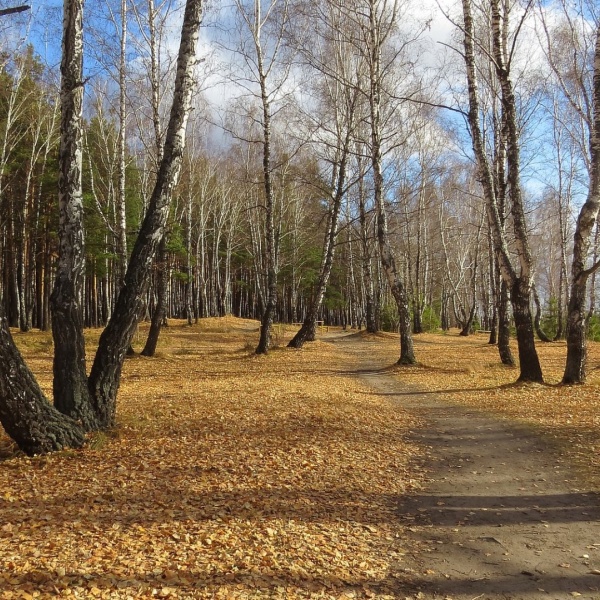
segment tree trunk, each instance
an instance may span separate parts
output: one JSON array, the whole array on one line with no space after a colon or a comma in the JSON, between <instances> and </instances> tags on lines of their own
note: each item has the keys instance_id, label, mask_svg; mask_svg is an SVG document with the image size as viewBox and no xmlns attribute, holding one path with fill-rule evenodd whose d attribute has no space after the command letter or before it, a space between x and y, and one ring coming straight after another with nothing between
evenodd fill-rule
<instances>
[{"instance_id":1,"label":"tree trunk","mask_svg":"<svg viewBox=\"0 0 600 600\"><path fill-rule=\"evenodd\" d=\"M33 375L25 363L12 338L6 318L2 315L0 321L0 421L7 433L17 444L22 451L29 455L41 454L67 448L77 448L83 446L85 439L85 434L81 426L74 420L58 411L46 400Z\"/></svg>"},{"instance_id":2,"label":"tree trunk","mask_svg":"<svg viewBox=\"0 0 600 600\"><path fill-rule=\"evenodd\" d=\"M510 336L509 297L508 286L502 279L500 287L500 295L498 307L498 349L501 362L507 366L515 366L515 361L510 346Z\"/></svg>"},{"instance_id":3,"label":"tree trunk","mask_svg":"<svg viewBox=\"0 0 600 600\"><path fill-rule=\"evenodd\" d=\"M275 269L269 267L268 271L267 298L266 306L261 317L260 335L259 342L255 350L255 354L267 354L271 344L271 339L272 327L274 320L277 296L277 278Z\"/></svg>"},{"instance_id":4,"label":"tree trunk","mask_svg":"<svg viewBox=\"0 0 600 600\"><path fill-rule=\"evenodd\" d=\"M411 331L411 319L407 295L404 284L397 269L395 258L388 237L387 217L384 196L384 184L382 166L381 101L381 44L378 18L374 4L369 3L369 22L370 82L369 97L371 140L371 162L373 177L375 210L377 214L377 236L379 244L381 264L397 306L399 318L400 340L400 356L397 364L407 365L415 364L416 360Z\"/></svg>"},{"instance_id":5,"label":"tree trunk","mask_svg":"<svg viewBox=\"0 0 600 600\"><path fill-rule=\"evenodd\" d=\"M262 56L262 50L257 42L257 52L260 74L261 93L263 109L263 170L265 194L265 260L267 271L267 296L265 309L261 318L260 337L259 342L255 350L255 354L266 354L270 348L272 328L277 300L277 252L275 236L275 215L274 196L271 173L271 123L270 106L266 86L266 78L263 73Z\"/></svg>"},{"instance_id":6,"label":"tree trunk","mask_svg":"<svg viewBox=\"0 0 600 600\"><path fill-rule=\"evenodd\" d=\"M374 296L373 275L372 271L370 245L370 233L368 229L367 215L365 207L365 197L366 193L365 189L364 180L365 175L363 171L362 163L359 163L360 176L358 184L360 232L361 242L361 262L364 293L366 332L373 334L378 332L378 328Z\"/></svg>"},{"instance_id":7,"label":"tree trunk","mask_svg":"<svg viewBox=\"0 0 600 600\"><path fill-rule=\"evenodd\" d=\"M179 177L192 96L196 84L194 70L202 13L203 0L187 0L182 28L173 101L165 142L164 151L155 185L144 220L132 252L123 287L119 296L112 316L100 339L99 346L89 378L89 387L101 426L108 427L114 424L116 409L116 399L124 358L135 333L138 319L144 307L144 296L147 289L154 256L162 238L169 213L172 191Z\"/></svg>"},{"instance_id":8,"label":"tree trunk","mask_svg":"<svg viewBox=\"0 0 600 600\"><path fill-rule=\"evenodd\" d=\"M596 38L593 89L594 93L593 110L593 121L590 138L590 180L587 200L581 209L578 217L574 240L570 298L568 306L567 325L567 357L563 380L564 384L584 383L586 375L586 336L587 322L585 304L588 277L598 268L598 263L586 271L586 265L593 231L600 207L600 28L598 28Z\"/></svg>"},{"instance_id":9,"label":"tree trunk","mask_svg":"<svg viewBox=\"0 0 600 600\"><path fill-rule=\"evenodd\" d=\"M474 30L470 0L462 0L464 20L464 55L469 96L469 110L468 119L474 152L480 175L494 247L503 279L511 290L511 299L517 331L521 371L519 381L543 381L533 333L533 324L529 305L531 292L531 255L528 243L520 178L519 133L515 99L509 71L510 63L508 59L507 40L508 33L507 14L501 14L498 0L491 0L492 18L492 40L494 67L502 92L503 127L501 143L505 143L508 169L507 183L510 194L515 248L519 263L519 271L513 266L503 226L503 217L496 192L488 158L485 150L480 123L479 99L474 48Z\"/></svg>"},{"instance_id":10,"label":"tree trunk","mask_svg":"<svg viewBox=\"0 0 600 600\"><path fill-rule=\"evenodd\" d=\"M532 261L529 245L520 177L519 125L517 115L517 106L510 74L510 65L507 46L508 30L508 18L507 5L503 4L501 13L499 0L491 0L494 65L502 93L501 99L505 126L507 166L507 181L510 192L512 218L516 250L520 268L519 277L511 277L511 298L515 322L520 364L520 372L519 381L527 381L544 382L535 344L534 331L530 306L532 279L531 269ZM502 261L504 257L500 251Z\"/></svg>"},{"instance_id":11,"label":"tree trunk","mask_svg":"<svg viewBox=\"0 0 600 600\"><path fill-rule=\"evenodd\" d=\"M529 282L518 278L513 286L511 293L511 297L513 308L513 315L515 322L519 357L520 373L518 381L525 382L543 382L541 367L535 347L535 341L533 323L530 307L530 289Z\"/></svg>"},{"instance_id":12,"label":"tree trunk","mask_svg":"<svg viewBox=\"0 0 600 600\"><path fill-rule=\"evenodd\" d=\"M490 333L488 341L488 345L496 345L498 342L498 315L497 308L498 307L494 306L491 320L490 325Z\"/></svg>"},{"instance_id":13,"label":"tree trunk","mask_svg":"<svg viewBox=\"0 0 600 600\"><path fill-rule=\"evenodd\" d=\"M59 255L56 279L50 299L52 333L54 341L53 381L54 403L59 411L81 421L85 429L94 429L97 425L87 386L85 343L83 332L83 316L80 302L85 266L83 217L82 170L83 32L83 0L70 0L64 4L63 43L61 70L61 136L59 162Z\"/></svg>"},{"instance_id":14,"label":"tree trunk","mask_svg":"<svg viewBox=\"0 0 600 600\"><path fill-rule=\"evenodd\" d=\"M465 337L469 336L473 330L473 323L476 311L476 306L474 303L471 307L469 314L462 327L461 331L459 335Z\"/></svg>"},{"instance_id":15,"label":"tree trunk","mask_svg":"<svg viewBox=\"0 0 600 600\"><path fill-rule=\"evenodd\" d=\"M149 357L154 357L161 330L165 319L166 311L166 301L168 278L168 271L166 245L166 238L164 235L158 249L157 258L155 262L157 269L157 299L152 318L149 333L141 355Z\"/></svg>"},{"instance_id":16,"label":"tree trunk","mask_svg":"<svg viewBox=\"0 0 600 600\"><path fill-rule=\"evenodd\" d=\"M339 165L335 174L335 191L331 200L331 206L329 211L326 231L323 244L323 257L321 262L319 278L314 293L312 301L301 328L289 343L287 347L301 348L306 341L314 341L315 337L317 316L323 301L332 269L335 252L335 245L339 229L338 222L343 199L345 194L347 165L350 149L352 129L352 120L346 131L345 137L341 140L340 157ZM355 106L352 101L351 106ZM352 113L349 118L353 118Z\"/></svg>"},{"instance_id":17,"label":"tree trunk","mask_svg":"<svg viewBox=\"0 0 600 600\"><path fill-rule=\"evenodd\" d=\"M586 339L587 325L587 316L585 308L585 295L586 288L582 285L572 285L568 308L567 329L567 355L565 369L562 381L565 384L580 384L585 382L586 376L585 368L587 356L587 343Z\"/></svg>"},{"instance_id":18,"label":"tree trunk","mask_svg":"<svg viewBox=\"0 0 600 600\"><path fill-rule=\"evenodd\" d=\"M534 328L537 335L539 339L544 343L553 341L546 335L541 326L541 305L540 301L539 296L534 285L532 291L534 301L536 309L534 319Z\"/></svg>"}]
</instances>

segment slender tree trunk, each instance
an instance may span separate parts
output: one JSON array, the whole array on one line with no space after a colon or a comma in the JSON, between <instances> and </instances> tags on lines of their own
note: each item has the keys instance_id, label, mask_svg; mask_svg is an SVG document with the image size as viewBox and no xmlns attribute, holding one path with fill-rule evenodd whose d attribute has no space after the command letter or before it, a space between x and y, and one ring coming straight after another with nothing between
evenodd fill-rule
<instances>
[{"instance_id":1,"label":"slender tree trunk","mask_svg":"<svg viewBox=\"0 0 600 600\"><path fill-rule=\"evenodd\" d=\"M593 90L594 94L593 121L590 139L590 182L587 200L580 211L575 232L571 273L571 289L568 307L567 324L567 358L562 382L568 384L585 383L586 369L587 346L586 342L587 316L585 304L588 277L598 268L598 263L586 271L586 265L593 232L600 207L600 28L598 28L596 37Z\"/></svg>"},{"instance_id":2,"label":"slender tree trunk","mask_svg":"<svg viewBox=\"0 0 600 600\"><path fill-rule=\"evenodd\" d=\"M503 278L510 288L520 356L520 381L544 381L535 345L532 317L529 304L531 292L531 256L527 239L527 233L520 181L519 139L515 99L507 65L507 14L501 15L498 0L491 0L493 49L495 71L502 90L502 104L508 173L507 181L511 196L511 208L516 250L520 268L519 275L511 262L489 162L485 151L479 119L479 103L474 48L474 30L470 0L463 0L465 61L469 94L469 113L468 118L474 150L480 174L495 249Z\"/></svg>"},{"instance_id":3,"label":"slender tree trunk","mask_svg":"<svg viewBox=\"0 0 600 600\"><path fill-rule=\"evenodd\" d=\"M498 310L500 299L501 278L496 265L495 254L493 248L493 244L490 236L488 234L489 252L488 256L489 260L489 279L492 304L492 316L490 326L490 334L488 342L491 345L496 345L498 342Z\"/></svg>"},{"instance_id":4,"label":"slender tree trunk","mask_svg":"<svg viewBox=\"0 0 600 600\"><path fill-rule=\"evenodd\" d=\"M371 259L371 254L369 240L370 239L365 201L366 192L364 182L364 176L362 164L359 164L359 189L358 193L359 197L359 212L361 243L361 260L364 294L366 331L373 334L377 333L378 329L374 294L373 277Z\"/></svg>"},{"instance_id":5,"label":"slender tree trunk","mask_svg":"<svg viewBox=\"0 0 600 600\"><path fill-rule=\"evenodd\" d=\"M185 235L186 251L186 263L185 267L186 271L185 294L185 308L187 324L190 326L193 324L195 316L197 319L197 313L194 307L194 275L192 245L192 195L190 190L186 199L186 206L185 210L186 220L186 231Z\"/></svg>"},{"instance_id":6,"label":"slender tree trunk","mask_svg":"<svg viewBox=\"0 0 600 600\"><path fill-rule=\"evenodd\" d=\"M127 264L128 253L127 242L126 201L126 152L125 143L127 118L126 109L126 73L127 59L126 55L127 45L127 0L121 0L121 25L120 48L119 79L119 119L118 144L118 192L116 196L116 214L117 218L116 235L116 251L118 264L117 283L119 289L123 285Z\"/></svg>"},{"instance_id":7,"label":"slender tree trunk","mask_svg":"<svg viewBox=\"0 0 600 600\"><path fill-rule=\"evenodd\" d=\"M314 341L316 332L316 323L330 276L335 253L335 245L339 229L338 222L343 199L345 194L347 165L350 149L352 129L350 125L347 130L340 151L340 161L335 178L335 192L331 201L331 206L328 216L328 222L323 245L323 257L321 262L319 278L316 286L311 304L308 310L302 326L288 345L288 347L301 348L306 341Z\"/></svg>"},{"instance_id":8,"label":"slender tree trunk","mask_svg":"<svg viewBox=\"0 0 600 600\"><path fill-rule=\"evenodd\" d=\"M159 38L157 34L156 20L159 11L156 7L154 0L148 0L148 18L150 53L150 75L152 118L154 133L154 140L156 147L156 164L160 166L163 156L163 130L161 125L160 104L160 61ZM162 267L165 259L163 239L158 248L158 253L155 266L158 274L156 289L156 304L152 314L150 330L142 354L150 357L154 356L163 323L165 311L167 282L163 276L164 272ZM135 354L131 346L126 354L130 355Z\"/></svg>"},{"instance_id":9,"label":"slender tree trunk","mask_svg":"<svg viewBox=\"0 0 600 600\"><path fill-rule=\"evenodd\" d=\"M488 345L496 345L498 342L498 314L497 307L494 305L492 309L492 315L490 323L490 333L488 341Z\"/></svg>"},{"instance_id":10,"label":"slender tree trunk","mask_svg":"<svg viewBox=\"0 0 600 600\"><path fill-rule=\"evenodd\" d=\"M534 319L534 328L537 335L539 339L543 342L551 342L552 340L546 335L541 326L541 305L540 301L539 296L534 285L532 291L534 301L536 309Z\"/></svg>"},{"instance_id":11,"label":"slender tree trunk","mask_svg":"<svg viewBox=\"0 0 600 600\"><path fill-rule=\"evenodd\" d=\"M379 28L375 5L371 1L369 5L370 81L369 97L371 138L371 163L373 176L375 208L377 212L377 236L379 244L381 264L397 306L399 319L400 341L400 356L397 364L415 364L416 360L411 331L411 318L406 290L396 265L396 261L389 240L387 218L384 196L384 184L382 166L381 129L381 91L380 87L381 69L381 44Z\"/></svg>"},{"instance_id":12,"label":"slender tree trunk","mask_svg":"<svg viewBox=\"0 0 600 600\"><path fill-rule=\"evenodd\" d=\"M277 301L277 254L274 215L275 210L271 168L271 111L267 88L267 79L264 70L259 28L254 33L261 93L263 116L263 170L265 197L265 259L267 275L267 296L264 310L261 321L259 342L255 350L255 354L266 354L270 348L272 327ZM255 17L257 25L261 20L259 4L257 3L257 13Z\"/></svg>"},{"instance_id":13,"label":"slender tree trunk","mask_svg":"<svg viewBox=\"0 0 600 600\"><path fill-rule=\"evenodd\" d=\"M166 297L169 271L167 263L166 238L164 235L159 246L155 263L157 270L156 276L157 298L152 317L149 333L144 347L141 353L143 356L154 357L161 330L165 317L167 309L166 302Z\"/></svg>"},{"instance_id":14,"label":"slender tree trunk","mask_svg":"<svg viewBox=\"0 0 600 600\"><path fill-rule=\"evenodd\" d=\"M498 347L501 363L507 366L515 366L515 361L510 346L510 332L509 303L510 303L509 296L508 287L505 281L501 281L500 298L498 309Z\"/></svg>"},{"instance_id":15,"label":"slender tree trunk","mask_svg":"<svg viewBox=\"0 0 600 600\"><path fill-rule=\"evenodd\" d=\"M100 422L104 428L114 425L116 409L116 398L125 355L137 328L137 321L144 307L144 298L148 285L153 259L162 238L169 213L172 191L179 177L192 96L196 84L194 70L202 14L203 0L187 0L185 9L177 67L173 102L164 147L164 151L155 185L144 220L132 252L123 288L120 293L112 316L101 336L99 346L89 378L89 386Z\"/></svg>"},{"instance_id":16,"label":"slender tree trunk","mask_svg":"<svg viewBox=\"0 0 600 600\"><path fill-rule=\"evenodd\" d=\"M316 324L318 316L326 290L332 267L335 249L335 240L338 232L337 221L339 214L339 205L334 202L333 212L334 214L330 214L329 220L328 231L326 235L325 247L325 251L321 266L319 279L315 289L313 298L308 309L302 325L300 329L288 344L288 347L298 348L302 348L305 342L315 341L316 331Z\"/></svg>"},{"instance_id":17,"label":"slender tree trunk","mask_svg":"<svg viewBox=\"0 0 600 600\"><path fill-rule=\"evenodd\" d=\"M527 237L527 230L520 178L519 126L516 111L517 105L510 77L507 46L508 18L507 6L503 4L504 10L501 14L499 0L492 0L492 34L496 73L502 90L502 107L505 118L507 157L507 181L510 192L512 217L516 249L520 267L520 275L511 282L511 297L516 328L520 362L520 381L543 382L543 376L536 349L533 324L530 306L532 280L531 269L532 260Z\"/></svg>"},{"instance_id":18,"label":"slender tree trunk","mask_svg":"<svg viewBox=\"0 0 600 600\"><path fill-rule=\"evenodd\" d=\"M596 282L598 273L596 269L591 274L589 287L590 291L588 317L588 326L589 324L589 319L596 313ZM593 248L593 263L594 265L598 263L600 259L600 228L598 225L598 221L596 221ZM567 291L566 305L568 305L569 299Z\"/></svg>"}]
</instances>

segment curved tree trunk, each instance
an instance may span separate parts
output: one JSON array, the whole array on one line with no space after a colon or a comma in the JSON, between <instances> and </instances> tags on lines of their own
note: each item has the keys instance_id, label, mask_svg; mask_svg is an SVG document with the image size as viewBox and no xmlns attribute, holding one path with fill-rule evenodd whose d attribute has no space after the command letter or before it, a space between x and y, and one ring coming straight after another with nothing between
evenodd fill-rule
<instances>
[{"instance_id":1,"label":"curved tree trunk","mask_svg":"<svg viewBox=\"0 0 600 600\"><path fill-rule=\"evenodd\" d=\"M475 315L476 310L476 306L474 303L471 308L468 316L462 327L461 331L459 335L465 337L469 336L473 330L473 323Z\"/></svg>"},{"instance_id":2,"label":"curved tree trunk","mask_svg":"<svg viewBox=\"0 0 600 600\"><path fill-rule=\"evenodd\" d=\"M178 179L185 142L187 122L191 108L192 95L196 85L194 70L202 14L203 0L187 0L182 28L173 101L165 142L164 151L155 185L144 220L132 252L123 287L119 296L112 316L101 336L99 346L89 378L89 388L101 426L110 428L114 423L116 408L116 399L124 359L136 330L138 319L144 307L143 299L148 286L153 259L164 233L171 201L172 191Z\"/></svg>"},{"instance_id":3,"label":"curved tree trunk","mask_svg":"<svg viewBox=\"0 0 600 600\"><path fill-rule=\"evenodd\" d=\"M594 84L593 123L591 128L590 145L591 162L590 169L590 182L588 196L586 202L582 207L578 217L574 240L572 269L571 274L571 289L568 307L567 324L567 357L563 380L564 384L585 383L587 349L586 339L587 319L585 303L588 277L599 267L598 263L586 271L586 265L593 231L600 207L600 28L597 29L594 66Z\"/></svg>"},{"instance_id":4,"label":"curved tree trunk","mask_svg":"<svg viewBox=\"0 0 600 600\"><path fill-rule=\"evenodd\" d=\"M333 264L335 252L335 245L339 229L338 222L343 199L345 194L347 165L350 149L352 129L352 122L349 123L340 151L341 155L339 166L335 175L335 192L332 199L323 246L323 257L321 263L319 277L311 304L301 328L289 343L287 347L301 348L306 341L314 341L316 332L316 321L325 295ZM351 113L354 106L353 100L350 104ZM349 114L352 120L353 114Z\"/></svg>"},{"instance_id":5,"label":"curved tree trunk","mask_svg":"<svg viewBox=\"0 0 600 600\"><path fill-rule=\"evenodd\" d=\"M29 455L41 454L67 448L77 448L83 446L85 439L84 429L74 420L55 409L46 399L33 375L25 363L13 340L5 316L0 316L0 421L7 433L17 444L22 451Z\"/></svg>"},{"instance_id":6,"label":"curved tree trunk","mask_svg":"<svg viewBox=\"0 0 600 600\"><path fill-rule=\"evenodd\" d=\"M288 347L300 349L303 346L305 342L310 342L315 340L316 336L317 308L317 303L313 302L308 310L305 318L300 329L288 344Z\"/></svg>"}]
</instances>

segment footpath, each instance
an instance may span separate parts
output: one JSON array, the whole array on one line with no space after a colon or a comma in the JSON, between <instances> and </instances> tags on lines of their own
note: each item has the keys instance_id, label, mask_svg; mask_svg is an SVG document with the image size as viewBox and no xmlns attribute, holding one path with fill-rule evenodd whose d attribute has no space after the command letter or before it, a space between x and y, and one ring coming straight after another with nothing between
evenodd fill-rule
<instances>
[{"instance_id":1,"label":"footpath","mask_svg":"<svg viewBox=\"0 0 600 600\"><path fill-rule=\"evenodd\" d=\"M428 450L427 481L419 494L405 498L398 507L398 521L405 523L412 538L407 545L413 549L398 566L415 580L414 597L425 600L567 599L600 600L600 497L587 491L567 462L531 430L502 419L445 401L443 395L410 389L377 365L370 365L356 374L377 392L420 418L425 425L413 434L415 441ZM350 338L337 341L348 351L364 359L364 344Z\"/></svg>"}]
</instances>

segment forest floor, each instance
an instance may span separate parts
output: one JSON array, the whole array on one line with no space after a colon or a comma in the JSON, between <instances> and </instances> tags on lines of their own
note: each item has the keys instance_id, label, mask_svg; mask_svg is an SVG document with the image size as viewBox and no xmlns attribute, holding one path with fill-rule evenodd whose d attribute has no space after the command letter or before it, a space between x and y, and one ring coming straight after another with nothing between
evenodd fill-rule
<instances>
[{"instance_id":1,"label":"forest floor","mask_svg":"<svg viewBox=\"0 0 600 600\"><path fill-rule=\"evenodd\" d=\"M512 385L518 372L501 366L483 336L427 335L415 337L420 366L396 368L397 336L329 331L299 352L283 346L294 330L278 329L279 346L267 356L254 356L258 324L230 318L204 320L191 328L175 321L163 332L157 358L134 357L126 362L119 401L118 426L112 433L95 435L85 449L32 458L21 456L7 438L0 437L0 598L363 598L600 598L600 521L595 493L600 485L600 347L591 345L589 384L577 387ZM15 334L16 340L46 391L51 389L51 342L47 333ZM558 381L565 351L564 343L539 346L547 381ZM100 332L88 333L90 357ZM144 326L135 347L143 343Z\"/></svg>"}]
</instances>

